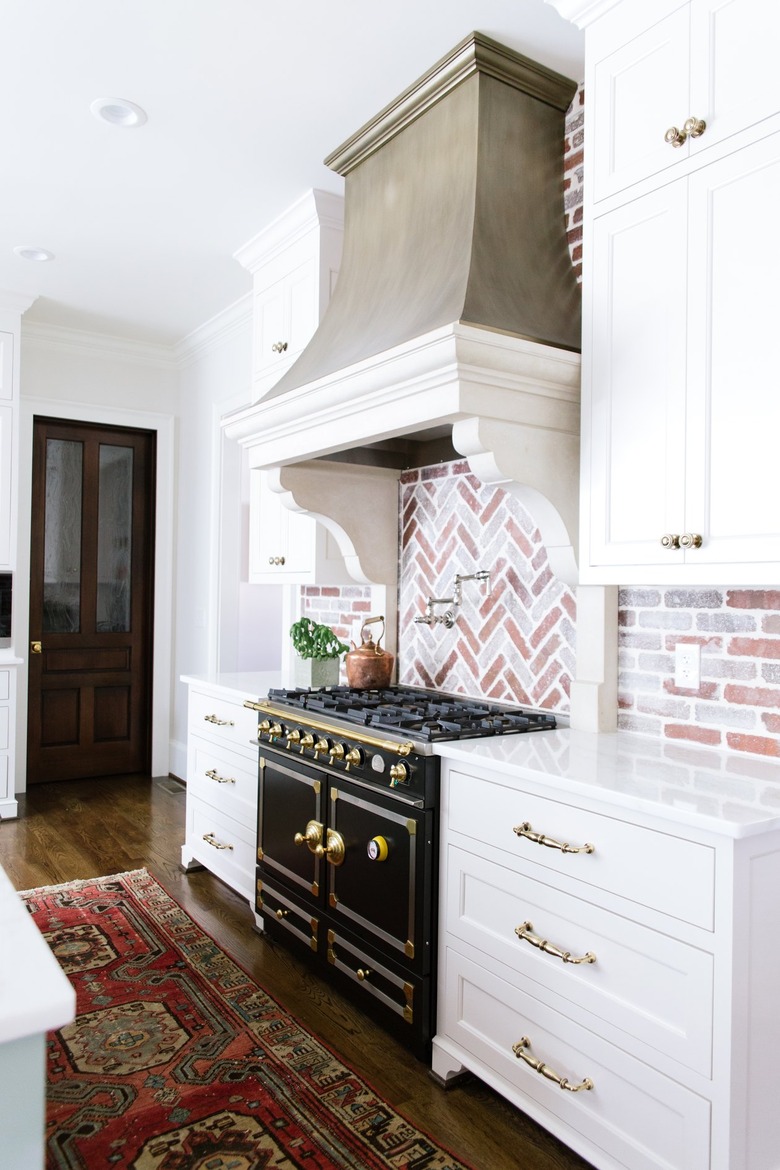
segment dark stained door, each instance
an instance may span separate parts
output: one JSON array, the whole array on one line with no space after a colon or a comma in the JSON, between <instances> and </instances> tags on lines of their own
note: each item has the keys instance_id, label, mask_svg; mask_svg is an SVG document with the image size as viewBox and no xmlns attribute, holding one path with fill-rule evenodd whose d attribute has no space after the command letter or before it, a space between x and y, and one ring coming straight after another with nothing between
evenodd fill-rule
<instances>
[{"instance_id":1,"label":"dark stained door","mask_svg":"<svg viewBox=\"0 0 780 1170\"><path fill-rule=\"evenodd\" d=\"M34 424L31 551L28 747L28 781L33 782L149 771L151 755L151 699L155 432L36 417Z\"/></svg>"}]
</instances>

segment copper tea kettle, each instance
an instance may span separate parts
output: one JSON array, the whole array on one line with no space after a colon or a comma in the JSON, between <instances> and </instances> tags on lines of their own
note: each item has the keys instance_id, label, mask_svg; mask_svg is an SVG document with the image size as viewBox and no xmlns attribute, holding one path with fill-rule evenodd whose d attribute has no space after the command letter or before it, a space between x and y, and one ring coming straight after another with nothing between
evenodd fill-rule
<instances>
[{"instance_id":1,"label":"copper tea kettle","mask_svg":"<svg viewBox=\"0 0 780 1170\"><path fill-rule=\"evenodd\" d=\"M390 683L394 664L394 655L382 648L379 644L384 633L384 616L377 616L366 619L361 628L361 644L359 648L351 641L352 649L346 654L345 661L348 686L359 688L374 689L387 687ZM382 631L375 644L368 627L377 622L382 622Z\"/></svg>"}]
</instances>

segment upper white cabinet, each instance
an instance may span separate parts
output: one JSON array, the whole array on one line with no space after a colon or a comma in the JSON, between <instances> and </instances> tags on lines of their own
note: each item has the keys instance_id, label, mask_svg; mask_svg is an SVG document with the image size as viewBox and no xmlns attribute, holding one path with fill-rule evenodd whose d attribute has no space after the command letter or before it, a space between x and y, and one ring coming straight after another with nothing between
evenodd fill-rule
<instances>
[{"instance_id":1,"label":"upper white cabinet","mask_svg":"<svg viewBox=\"0 0 780 1170\"><path fill-rule=\"evenodd\" d=\"M15 433L16 419L15 414L16 400L14 370L14 350L15 338L13 333L2 331L0 335L0 567L7 569L12 567L12 552L14 541L14 528L16 513L16 500Z\"/></svg>"},{"instance_id":2,"label":"upper white cabinet","mask_svg":"<svg viewBox=\"0 0 780 1170\"><path fill-rule=\"evenodd\" d=\"M585 322L583 340L583 447L581 580L586 583L758 583L775 581L780 573L780 514L776 510L772 446L780 418L772 340L780 311L780 239L766 228L780 176L780 86L770 80L765 42L780 37L780 10L749 0L694 0L590 66L596 97L585 155L596 159L586 213ZM650 74L639 84L640 68L670 70L683 32L690 62L690 92L711 95L688 110L707 121L706 133L676 149L662 142L675 157L689 151L687 165L676 171L663 153L653 165L646 102L654 95ZM621 29L621 4L593 29L603 43L605 28ZM620 149L636 112L640 143ZM712 129L709 148L694 158ZM633 61L633 68L617 69L618 61ZM659 167L647 181L644 172L652 165Z\"/></svg>"},{"instance_id":3,"label":"upper white cabinet","mask_svg":"<svg viewBox=\"0 0 780 1170\"><path fill-rule=\"evenodd\" d=\"M662 175L689 159L695 160L739 132L752 129L779 112L775 49L780 40L780 7L762 0L692 0L690 5L668 0L661 5L631 2L593 29L595 63L589 96L598 119L598 132L592 143L593 200L603 200L646 178ZM644 28L627 42L638 20ZM615 35L622 39L618 47L607 52ZM647 28L648 18L658 21Z\"/></svg>"},{"instance_id":4,"label":"upper white cabinet","mask_svg":"<svg viewBox=\"0 0 780 1170\"><path fill-rule=\"evenodd\" d=\"M250 473L250 501L249 564L248 579L250 584L350 584L355 582L349 574L335 538L324 526L306 514L289 509L282 503L279 493L269 487L267 473L254 469Z\"/></svg>"},{"instance_id":5,"label":"upper white cabinet","mask_svg":"<svg viewBox=\"0 0 780 1170\"><path fill-rule=\"evenodd\" d=\"M236 259L253 274L254 329L253 370L254 401L260 399L287 370L306 345L315 331L332 295L340 263L343 233L343 198L313 189L237 252Z\"/></svg>"}]
</instances>

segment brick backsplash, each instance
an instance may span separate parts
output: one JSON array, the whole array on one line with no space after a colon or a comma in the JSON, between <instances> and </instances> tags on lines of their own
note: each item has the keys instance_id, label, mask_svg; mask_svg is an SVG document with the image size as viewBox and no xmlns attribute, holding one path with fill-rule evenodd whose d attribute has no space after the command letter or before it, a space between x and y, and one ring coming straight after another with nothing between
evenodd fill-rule
<instances>
[{"instance_id":1,"label":"brick backsplash","mask_svg":"<svg viewBox=\"0 0 780 1170\"><path fill-rule=\"evenodd\" d=\"M301 607L301 615L332 628L337 637L349 646L352 639L359 645L359 630L358 619L364 619L370 616L371 602L371 587L356 584L347 586L302 586L300 591ZM340 672L340 682L346 682L344 659L342 656Z\"/></svg>"},{"instance_id":2,"label":"brick backsplash","mask_svg":"<svg viewBox=\"0 0 780 1170\"><path fill-rule=\"evenodd\" d=\"M572 263L580 283L582 278L583 166L584 120L584 88L581 83L565 117L564 170L564 201L567 234Z\"/></svg>"},{"instance_id":3,"label":"brick backsplash","mask_svg":"<svg viewBox=\"0 0 780 1170\"><path fill-rule=\"evenodd\" d=\"M780 589L713 587L689 588L670 586L620 589L619 603L619 727L639 733L707 745L760 756L780 757ZM680 642L698 643L701 648L701 686L695 691L674 686L675 645Z\"/></svg>"},{"instance_id":4,"label":"brick backsplash","mask_svg":"<svg viewBox=\"0 0 780 1170\"><path fill-rule=\"evenodd\" d=\"M576 607L572 591L554 578L536 524L518 501L504 490L483 484L462 460L403 473L400 484L399 679L403 684L432 687L455 693L482 696L563 712L568 711L570 682L574 672ZM462 585L462 602L454 628L416 624L413 618L423 614L428 597L451 597L455 573L467 575L482 569L490 571L490 589L475 580Z\"/></svg>"}]
</instances>

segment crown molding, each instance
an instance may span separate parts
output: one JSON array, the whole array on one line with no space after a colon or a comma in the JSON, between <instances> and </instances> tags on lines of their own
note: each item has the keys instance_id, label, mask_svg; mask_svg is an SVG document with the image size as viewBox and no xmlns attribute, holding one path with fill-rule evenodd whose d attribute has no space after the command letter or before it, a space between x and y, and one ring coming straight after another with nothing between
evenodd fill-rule
<instances>
[{"instance_id":1,"label":"crown molding","mask_svg":"<svg viewBox=\"0 0 780 1170\"><path fill-rule=\"evenodd\" d=\"M178 342L172 350L177 366L182 367L191 364L205 353L228 341L237 334L252 326L253 298L251 292L247 294L198 327Z\"/></svg>"},{"instance_id":2,"label":"crown molding","mask_svg":"<svg viewBox=\"0 0 780 1170\"><path fill-rule=\"evenodd\" d=\"M614 7L621 0L545 0L545 2L555 9L563 19L575 24L581 29L585 28Z\"/></svg>"},{"instance_id":3,"label":"crown molding","mask_svg":"<svg viewBox=\"0 0 780 1170\"><path fill-rule=\"evenodd\" d=\"M58 349L77 353L114 359L167 369L175 369L177 364L173 347L99 333L84 331L45 323L22 321L21 338L23 346L31 345L45 350Z\"/></svg>"},{"instance_id":4,"label":"crown molding","mask_svg":"<svg viewBox=\"0 0 780 1170\"><path fill-rule=\"evenodd\" d=\"M37 298L37 295L24 294L10 290L0 290L0 311L18 314L20 315L27 311Z\"/></svg>"}]
</instances>

